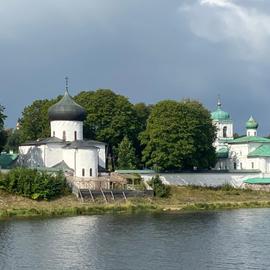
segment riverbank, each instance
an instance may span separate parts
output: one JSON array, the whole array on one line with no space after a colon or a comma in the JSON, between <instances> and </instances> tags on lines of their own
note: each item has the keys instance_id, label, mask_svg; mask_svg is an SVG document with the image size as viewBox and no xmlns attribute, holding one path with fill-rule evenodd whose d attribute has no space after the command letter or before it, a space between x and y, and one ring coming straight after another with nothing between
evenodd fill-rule
<instances>
[{"instance_id":1,"label":"riverbank","mask_svg":"<svg viewBox=\"0 0 270 270\"><path fill-rule=\"evenodd\" d=\"M261 191L257 191L234 189L227 187L216 189L210 188L188 187L172 187L172 195L168 198L151 198L129 199L128 202L122 201L118 201L112 204L106 204L101 201L96 203L88 202L81 203L75 196L71 195L65 196L55 200L49 201L35 201L19 196L12 195L0 190L0 218L17 217L37 217L86 215L112 213L156 212L169 211L178 211L176 212L187 211L214 210L219 209L247 208L270 207L270 193Z\"/></svg>"}]
</instances>

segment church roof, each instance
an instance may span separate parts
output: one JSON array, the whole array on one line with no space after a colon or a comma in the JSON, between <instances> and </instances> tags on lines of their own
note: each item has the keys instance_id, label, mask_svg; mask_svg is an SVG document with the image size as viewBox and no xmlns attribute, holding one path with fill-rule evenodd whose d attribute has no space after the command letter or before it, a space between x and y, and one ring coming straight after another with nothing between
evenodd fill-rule
<instances>
[{"instance_id":1,"label":"church roof","mask_svg":"<svg viewBox=\"0 0 270 270\"><path fill-rule=\"evenodd\" d=\"M255 143L270 143L270 139L262 137L256 136L246 136L242 137L235 139L231 141L228 141L229 144L237 144L252 143L252 142Z\"/></svg>"},{"instance_id":2,"label":"church roof","mask_svg":"<svg viewBox=\"0 0 270 270\"><path fill-rule=\"evenodd\" d=\"M65 171L75 171L69 167L63 159L62 161L51 167L53 169Z\"/></svg>"},{"instance_id":3,"label":"church roof","mask_svg":"<svg viewBox=\"0 0 270 270\"><path fill-rule=\"evenodd\" d=\"M67 90L66 90L64 95L62 99L58 102L49 108L48 113L50 122L51 121L61 120L66 121L81 121L85 120L86 116L86 112L84 108L78 104L72 99Z\"/></svg>"},{"instance_id":4,"label":"church roof","mask_svg":"<svg viewBox=\"0 0 270 270\"><path fill-rule=\"evenodd\" d=\"M100 149L94 145L93 142L90 141L78 140L76 141L75 141L67 143L65 147L63 148L72 149Z\"/></svg>"},{"instance_id":5,"label":"church roof","mask_svg":"<svg viewBox=\"0 0 270 270\"><path fill-rule=\"evenodd\" d=\"M211 113L211 116L212 120L217 121L226 121L230 120L230 116L229 113L226 112L221 109L222 104L221 104L220 100L218 100L217 109L217 110Z\"/></svg>"},{"instance_id":6,"label":"church roof","mask_svg":"<svg viewBox=\"0 0 270 270\"><path fill-rule=\"evenodd\" d=\"M243 181L243 182L249 184L270 184L270 178L252 178L248 179Z\"/></svg>"},{"instance_id":7,"label":"church roof","mask_svg":"<svg viewBox=\"0 0 270 270\"><path fill-rule=\"evenodd\" d=\"M65 143L65 141L63 141L63 140L56 137L48 137L50 138L39 139L35 141L29 141L20 145L24 146L39 145L49 144L60 143Z\"/></svg>"},{"instance_id":8,"label":"church roof","mask_svg":"<svg viewBox=\"0 0 270 270\"><path fill-rule=\"evenodd\" d=\"M228 158L229 152L228 148L227 147L223 147L219 149L216 151L216 154L217 158Z\"/></svg>"},{"instance_id":9,"label":"church roof","mask_svg":"<svg viewBox=\"0 0 270 270\"><path fill-rule=\"evenodd\" d=\"M3 169L7 169L11 168L14 163L15 163L18 157L18 154L1 153L0 156L0 168Z\"/></svg>"},{"instance_id":10,"label":"church roof","mask_svg":"<svg viewBox=\"0 0 270 270\"><path fill-rule=\"evenodd\" d=\"M264 145L263 145L255 149L255 150L248 154L248 157L270 157L270 145L268 144Z\"/></svg>"}]
</instances>

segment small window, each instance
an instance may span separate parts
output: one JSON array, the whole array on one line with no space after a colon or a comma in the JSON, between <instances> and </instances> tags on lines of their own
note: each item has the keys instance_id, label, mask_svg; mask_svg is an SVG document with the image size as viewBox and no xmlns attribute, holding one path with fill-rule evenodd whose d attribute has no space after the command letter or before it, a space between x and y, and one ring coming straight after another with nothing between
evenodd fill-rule
<instances>
[{"instance_id":1,"label":"small window","mask_svg":"<svg viewBox=\"0 0 270 270\"><path fill-rule=\"evenodd\" d=\"M84 178L85 174L85 169L83 167L82 171L82 175Z\"/></svg>"},{"instance_id":2,"label":"small window","mask_svg":"<svg viewBox=\"0 0 270 270\"><path fill-rule=\"evenodd\" d=\"M77 131L74 131L74 141L77 141Z\"/></svg>"},{"instance_id":3,"label":"small window","mask_svg":"<svg viewBox=\"0 0 270 270\"><path fill-rule=\"evenodd\" d=\"M240 168L242 171L243 166L242 168L242 163L240 163Z\"/></svg>"},{"instance_id":4,"label":"small window","mask_svg":"<svg viewBox=\"0 0 270 270\"><path fill-rule=\"evenodd\" d=\"M63 141L66 141L66 131L63 131Z\"/></svg>"},{"instance_id":5,"label":"small window","mask_svg":"<svg viewBox=\"0 0 270 270\"><path fill-rule=\"evenodd\" d=\"M252 169L254 169L254 162L252 162L251 165Z\"/></svg>"},{"instance_id":6,"label":"small window","mask_svg":"<svg viewBox=\"0 0 270 270\"><path fill-rule=\"evenodd\" d=\"M227 126L223 127L223 137L226 138L227 136L227 127L225 127Z\"/></svg>"},{"instance_id":7,"label":"small window","mask_svg":"<svg viewBox=\"0 0 270 270\"><path fill-rule=\"evenodd\" d=\"M53 137L55 137L55 131L53 131Z\"/></svg>"},{"instance_id":8,"label":"small window","mask_svg":"<svg viewBox=\"0 0 270 270\"><path fill-rule=\"evenodd\" d=\"M90 168L90 178L92 175L92 168Z\"/></svg>"},{"instance_id":9,"label":"small window","mask_svg":"<svg viewBox=\"0 0 270 270\"><path fill-rule=\"evenodd\" d=\"M237 165L235 161L234 163L234 170L238 169L237 168Z\"/></svg>"}]
</instances>

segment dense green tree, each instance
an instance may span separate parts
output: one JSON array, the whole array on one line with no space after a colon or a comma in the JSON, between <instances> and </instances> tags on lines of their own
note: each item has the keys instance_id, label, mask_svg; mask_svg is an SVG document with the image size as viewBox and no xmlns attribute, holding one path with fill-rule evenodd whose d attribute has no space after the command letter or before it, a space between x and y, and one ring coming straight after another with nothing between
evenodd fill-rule
<instances>
[{"instance_id":1,"label":"dense green tree","mask_svg":"<svg viewBox=\"0 0 270 270\"><path fill-rule=\"evenodd\" d=\"M17 129L13 130L11 130L8 132L6 145L5 146L4 148L6 152L12 151L14 152L18 152L18 148L19 146L23 141L22 140L22 134L21 130Z\"/></svg>"},{"instance_id":2,"label":"dense green tree","mask_svg":"<svg viewBox=\"0 0 270 270\"><path fill-rule=\"evenodd\" d=\"M118 146L126 135L135 145L140 129L138 119L133 104L130 103L126 97L119 95L108 89L100 89L96 91L84 91L78 94L75 98L76 101L87 110L87 118L84 124L84 132L85 137L106 142L108 145L108 151L113 164L116 157L113 148Z\"/></svg>"},{"instance_id":3,"label":"dense green tree","mask_svg":"<svg viewBox=\"0 0 270 270\"><path fill-rule=\"evenodd\" d=\"M117 154L118 158L117 159L117 168L120 169L135 169L136 167L136 158L135 149L132 144L130 140L129 140L126 135L121 142L118 147Z\"/></svg>"},{"instance_id":4,"label":"dense green tree","mask_svg":"<svg viewBox=\"0 0 270 270\"><path fill-rule=\"evenodd\" d=\"M153 106L151 105L147 105L144 103L138 103L134 105L134 108L136 112L138 120L139 127L140 131L144 131L146 128L147 121L149 117L151 110Z\"/></svg>"},{"instance_id":5,"label":"dense green tree","mask_svg":"<svg viewBox=\"0 0 270 270\"><path fill-rule=\"evenodd\" d=\"M208 168L215 165L215 151L213 144L215 137L215 128L212 124L210 113L198 101L185 100L181 102L167 100L160 102L154 106L149 117L146 130L141 135L141 142L145 147L143 151L143 160L147 166L160 170L169 170L192 169L196 167L200 169L204 168Z\"/></svg>"},{"instance_id":6,"label":"dense green tree","mask_svg":"<svg viewBox=\"0 0 270 270\"><path fill-rule=\"evenodd\" d=\"M0 151L1 153L3 149L5 144L6 144L7 137L7 133L4 129L4 122L6 118L6 115L4 113L5 108L1 105L0 106Z\"/></svg>"},{"instance_id":7,"label":"dense green tree","mask_svg":"<svg viewBox=\"0 0 270 270\"><path fill-rule=\"evenodd\" d=\"M20 120L20 127L22 139L22 141L33 140L37 140L35 139L49 137L50 135L50 128L48 116L48 110L50 106L51 106L58 101L60 97L56 98L58 99L47 100L49 99L42 100L38 100L34 101L30 106L25 107L22 113L22 117Z\"/></svg>"}]
</instances>

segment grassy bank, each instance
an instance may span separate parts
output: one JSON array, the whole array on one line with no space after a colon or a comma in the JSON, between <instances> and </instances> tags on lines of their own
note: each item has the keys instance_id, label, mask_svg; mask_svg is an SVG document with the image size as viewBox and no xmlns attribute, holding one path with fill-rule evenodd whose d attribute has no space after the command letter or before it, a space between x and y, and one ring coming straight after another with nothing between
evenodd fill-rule
<instances>
[{"instance_id":1,"label":"grassy bank","mask_svg":"<svg viewBox=\"0 0 270 270\"><path fill-rule=\"evenodd\" d=\"M0 218L14 217L57 216L89 215L92 214L117 213L130 213L146 211L154 211L158 212L165 211L188 211L207 210L226 209L241 208L270 207L270 193L261 191L241 190L226 187L218 189L190 187L173 187L171 197L162 199L161 198L129 199L127 203L123 201L119 201L112 204L105 204L101 201L96 203L88 202L81 203L75 196L71 195L65 196L55 200L49 201L35 201L19 196L12 195L0 190Z\"/></svg>"}]
</instances>

